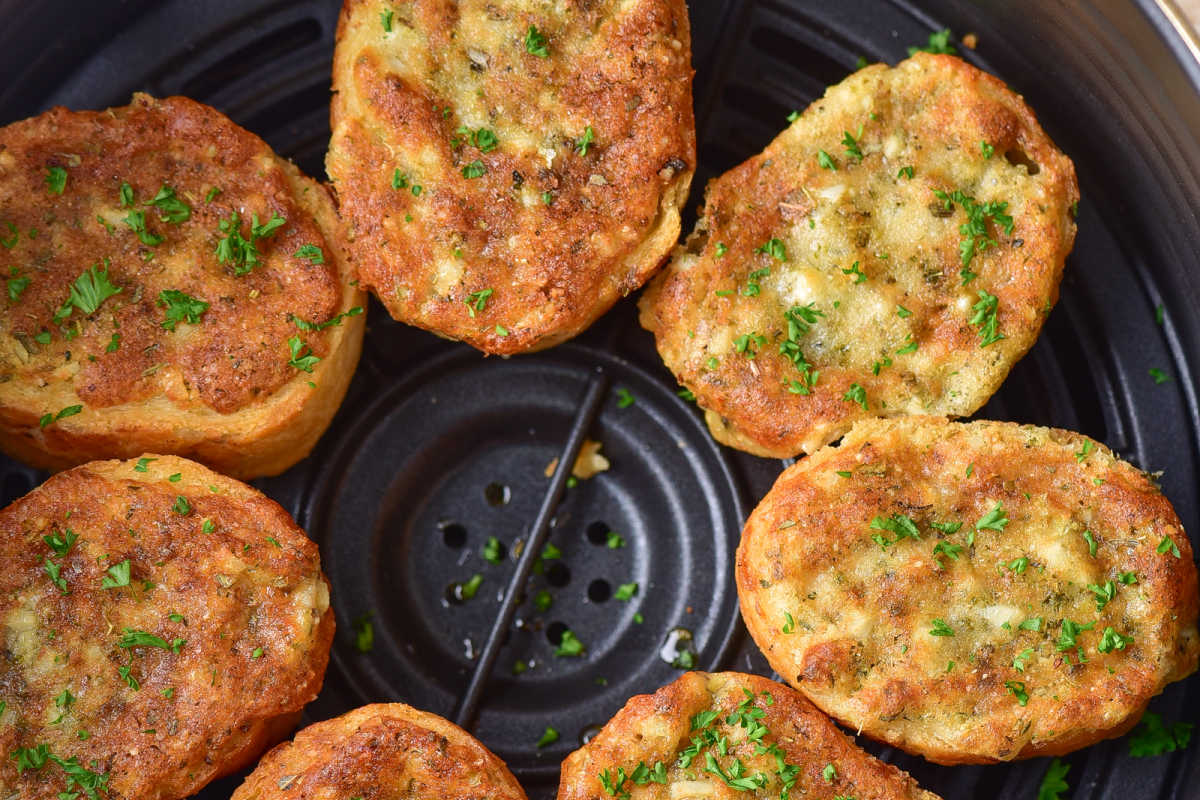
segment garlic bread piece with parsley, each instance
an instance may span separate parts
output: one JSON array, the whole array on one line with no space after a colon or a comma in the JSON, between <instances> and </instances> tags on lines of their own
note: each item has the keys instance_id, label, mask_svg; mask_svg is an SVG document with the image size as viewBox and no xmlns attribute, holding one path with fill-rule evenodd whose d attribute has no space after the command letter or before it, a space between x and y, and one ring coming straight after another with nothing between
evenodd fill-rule
<instances>
[{"instance_id":1,"label":"garlic bread piece with parsley","mask_svg":"<svg viewBox=\"0 0 1200 800\"><path fill-rule=\"evenodd\" d=\"M681 230L680 215L696 164L689 21L684 0L615 0L562 4L517 0L413 1L345 0L338 28L333 74L332 137L326 163L345 223L355 270L394 318L497 355L544 349L579 334L618 300L642 286L675 247Z\"/></svg>"},{"instance_id":2,"label":"garlic bread piece with parsley","mask_svg":"<svg viewBox=\"0 0 1200 800\"><path fill-rule=\"evenodd\" d=\"M697 229L641 298L641 323L655 334L660 355L707 415L708 426L718 441L756 454L783 458L810 452L842 435L857 419L912 413L967 416L982 406L1032 344L1057 298L1063 266L1075 238L1074 209L1079 197L1073 164L1045 135L1029 107L1000 81L951 56L920 53L895 67L867 66L827 91L761 153L710 183Z\"/></svg>"},{"instance_id":3,"label":"garlic bread piece with parsley","mask_svg":"<svg viewBox=\"0 0 1200 800\"><path fill-rule=\"evenodd\" d=\"M787 469L747 521L737 556L736 577L742 612L749 630L775 670L826 712L850 728L938 763L987 763L1063 754L1130 730L1163 687L1196 671L1199 653L1197 574L1191 545L1171 504L1147 476L1092 439L1067 431L999 422L958 423L931 416L857 422L838 447L826 447Z\"/></svg>"},{"instance_id":4,"label":"garlic bread piece with parsley","mask_svg":"<svg viewBox=\"0 0 1200 800\"><path fill-rule=\"evenodd\" d=\"M267 144L213 109L179 96L161 100L138 94L129 106L98 112L56 109L0 129L0 275L7 289L0 301L0 449L34 466L54 470L99 458L133 457L149 450L192 457L229 476L248 478L279 473L305 456L328 425L347 388L361 348L364 296L351 282L336 211L328 191L272 152Z\"/></svg>"},{"instance_id":5,"label":"garlic bread piece with parsley","mask_svg":"<svg viewBox=\"0 0 1200 800\"><path fill-rule=\"evenodd\" d=\"M232 800L315 800L327 798L370 798L380 800L527 800L524 792L504 763L468 732L438 716L398 703L367 705L330 720L319 722L301 730L294 739L272 750L232 795Z\"/></svg>"},{"instance_id":6,"label":"garlic bread piece with parsley","mask_svg":"<svg viewBox=\"0 0 1200 800\"><path fill-rule=\"evenodd\" d=\"M588 743L564 760L557 800L633 800L702 798L708 800L775 800L800 797L821 800L856 798L879 800L938 800L937 796L921 789L908 774L867 754L797 691L768 679L750 674L689 672L651 695L634 696Z\"/></svg>"},{"instance_id":7,"label":"garlic bread piece with parsley","mask_svg":"<svg viewBox=\"0 0 1200 800\"><path fill-rule=\"evenodd\" d=\"M320 691L334 630L328 583L321 570L317 547L278 504L246 485L179 457L149 454L135 460L94 462L60 473L0 512L0 619L4 624L5 652L0 673L0 796L30 800L97 799L176 800L193 795L210 781L243 768L292 730L301 709Z\"/></svg>"}]
</instances>

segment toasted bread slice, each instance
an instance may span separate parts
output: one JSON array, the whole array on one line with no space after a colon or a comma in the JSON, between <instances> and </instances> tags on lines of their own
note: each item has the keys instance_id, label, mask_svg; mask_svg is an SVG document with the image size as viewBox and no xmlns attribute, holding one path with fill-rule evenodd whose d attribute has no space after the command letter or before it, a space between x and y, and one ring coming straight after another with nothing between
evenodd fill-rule
<instances>
[{"instance_id":1,"label":"toasted bread slice","mask_svg":"<svg viewBox=\"0 0 1200 800\"><path fill-rule=\"evenodd\" d=\"M883 800L938 800L904 772L865 753L799 693L774 681L750 674L689 672L651 695L636 696L585 746L571 754L563 764L558 800L592 800L608 796L640 800L651 798L733 800L801 797L822 800L853 797Z\"/></svg>"},{"instance_id":2,"label":"toasted bread slice","mask_svg":"<svg viewBox=\"0 0 1200 800\"><path fill-rule=\"evenodd\" d=\"M440 717L399 703L367 705L331 720L317 723L300 731L292 742L284 743L271 751L233 795L233 800L316 800L320 798L406 798L410 800L525 800L525 794L504 763L467 732Z\"/></svg>"},{"instance_id":3,"label":"toasted bread slice","mask_svg":"<svg viewBox=\"0 0 1200 800\"><path fill-rule=\"evenodd\" d=\"M498 355L543 349L578 334L622 297L640 287L661 264L679 239L680 215L696 164L688 18L684 0L610 0L565 6L517 0L467 0L451 4L430 0L401 4L379 0L346 0L339 24L333 71L332 138L326 164L346 222L354 268L394 318Z\"/></svg>"},{"instance_id":4,"label":"toasted bread slice","mask_svg":"<svg viewBox=\"0 0 1200 800\"><path fill-rule=\"evenodd\" d=\"M265 143L213 109L184 98L157 99L136 94L132 105L101 112L74 112L59 108L0 129L0 244L7 295L0 304L0 449L38 468L59 469L98 458L135 456L147 451L185 455L242 479L279 473L307 455L331 419L347 387L361 348L363 294L350 283L336 212L328 192L271 151Z\"/></svg>"},{"instance_id":5,"label":"toasted bread slice","mask_svg":"<svg viewBox=\"0 0 1200 800\"><path fill-rule=\"evenodd\" d=\"M746 524L736 564L738 590L746 625L776 671L826 712L863 733L940 763L984 763L1066 753L1128 730L1165 685L1196 671L1199 652L1197 574L1189 541L1171 505L1146 476L1088 437L1059 430L994 422L953 423L939 417L858 422L838 447L827 447L786 470Z\"/></svg>"},{"instance_id":6,"label":"toasted bread slice","mask_svg":"<svg viewBox=\"0 0 1200 800\"><path fill-rule=\"evenodd\" d=\"M6 658L0 665L0 753L0 791L29 800L54 800L73 790L104 789L100 797L170 800L190 796L213 779L245 767L286 734L321 686L334 630L334 619L316 548L279 505L248 486L175 456L146 456L137 460L93 462L61 473L0 512L0 615L4 625Z\"/></svg>"},{"instance_id":7,"label":"toasted bread slice","mask_svg":"<svg viewBox=\"0 0 1200 800\"><path fill-rule=\"evenodd\" d=\"M951 56L918 54L894 67L866 67L830 89L760 154L712 182L695 232L641 298L641 323L655 334L659 351L680 382L694 393L716 439L754 454L779 457L808 453L837 438L857 419L910 413L967 416L982 406L1032 344L1057 298L1063 264L1076 236L1072 210L1079 196L1073 164L1050 141L1025 103L999 80Z\"/></svg>"}]
</instances>

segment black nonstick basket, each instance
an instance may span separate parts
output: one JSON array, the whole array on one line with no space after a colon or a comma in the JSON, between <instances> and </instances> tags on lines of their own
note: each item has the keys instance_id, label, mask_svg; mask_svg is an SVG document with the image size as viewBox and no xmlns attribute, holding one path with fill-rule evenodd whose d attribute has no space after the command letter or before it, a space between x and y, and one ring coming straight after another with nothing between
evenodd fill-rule
<instances>
[{"instance_id":1,"label":"black nonstick basket","mask_svg":"<svg viewBox=\"0 0 1200 800\"><path fill-rule=\"evenodd\" d=\"M363 357L344 405L313 455L281 477L255 483L291 512L317 542L332 585L338 632L323 693L307 710L306 723L370 702L399 701L461 720L510 766L534 800L554 795L560 762L635 694L653 691L689 667L771 673L739 621L732 569L741 523L785 465L717 446L660 361L630 297L575 341L540 354L498 360L393 322L372 302ZM694 213L706 181L760 150L807 104L865 60L896 63L933 31L949 27L964 58L1002 78L1027 99L1056 143L1076 161L1082 193L1077 246L1068 263L1061 298L1039 341L979 416L1057 426L1091 434L1146 471L1155 472L1198 546L1200 423L1195 372L1200 363L1200 67L1172 6L1132 0L692 0L691 8L700 166L689 207ZM126 104L133 91L187 95L222 110L314 176L323 177L337 0L0 0L0 125L60 104L79 110ZM1126 741L1116 739L1070 755L1070 798L1200 798L1200 745L1154 758L1130 758ZM1036 798L1046 759L989 767L939 767L865 740L859 742L947 798ZM1200 676L1170 686L1150 707L1171 720L1200 721ZM580 482L549 469L556 458L567 464L586 438L599 443L612 468ZM47 476L0 458L0 500L11 502ZM204 800L226 799L240 779L230 777L200 792ZM524 553L530 576L505 600ZM501 544L494 564L482 552L491 536ZM568 629L586 650L572 656ZM961 44L966 33L978 37L974 51Z\"/></svg>"}]
</instances>

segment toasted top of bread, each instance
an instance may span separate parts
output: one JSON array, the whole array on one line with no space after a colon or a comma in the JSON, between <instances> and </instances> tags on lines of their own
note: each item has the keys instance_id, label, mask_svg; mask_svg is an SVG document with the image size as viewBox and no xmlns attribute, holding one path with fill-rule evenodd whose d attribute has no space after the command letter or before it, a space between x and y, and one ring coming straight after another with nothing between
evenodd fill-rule
<instances>
[{"instance_id":1,"label":"toasted top of bread","mask_svg":"<svg viewBox=\"0 0 1200 800\"><path fill-rule=\"evenodd\" d=\"M304 456L338 404L357 357L362 327L360 292L349 284L336 214L327 191L273 153L266 143L213 109L184 98L155 99L137 94L130 106L99 112L74 112L59 108L0 129L0 241L7 295L0 308L0 445L40 467L59 468L97 457L138 454L147 449L193 455L226 472L244 477L278 471Z\"/></svg>"},{"instance_id":2,"label":"toasted top of bread","mask_svg":"<svg viewBox=\"0 0 1200 800\"><path fill-rule=\"evenodd\" d=\"M233 795L233 800L324 800L328 798L370 797L374 800L525 800L524 792L504 764L466 731L442 718L399 703L368 705L333 719L317 723L300 731L292 742L282 744L269 753Z\"/></svg>"},{"instance_id":3,"label":"toasted top of bread","mask_svg":"<svg viewBox=\"0 0 1200 800\"><path fill-rule=\"evenodd\" d=\"M968 415L983 405L1032 344L1055 301L1064 261L1074 242L1073 208L1079 196L1073 165L1051 142L1024 101L998 80L951 56L920 53L895 67L867 66L827 91L761 153L710 183L697 230L641 298L641 322L650 329L669 368L708 412L709 427L720 441L756 454L783 457L811 451L840 436L857 419L906 413Z\"/></svg>"},{"instance_id":4,"label":"toasted top of bread","mask_svg":"<svg viewBox=\"0 0 1200 800\"><path fill-rule=\"evenodd\" d=\"M1199 654L1197 574L1189 541L1171 505L1146 476L1088 437L1059 430L994 422L954 423L936 417L859 421L837 447L826 447L786 470L746 524L735 570L744 619L775 670L827 712L850 727L939 763L984 763L1068 752L1128 730L1163 686L1195 671Z\"/></svg>"},{"instance_id":5,"label":"toasted top of bread","mask_svg":"<svg viewBox=\"0 0 1200 800\"><path fill-rule=\"evenodd\" d=\"M170 800L190 796L214 778L240 768L272 744L278 725L318 694L335 625L316 547L277 504L250 487L187 460L170 456L147 456L137 460L94 462L59 474L0 513L0 622L3 626L6 657L0 667L0 753L0 790L13 791L26 800L52 800L65 791L107 788L106 797Z\"/></svg>"},{"instance_id":6,"label":"toasted top of bread","mask_svg":"<svg viewBox=\"0 0 1200 800\"><path fill-rule=\"evenodd\" d=\"M921 789L908 774L865 753L798 692L773 681L750 674L689 672L651 695L637 695L585 746L571 754L563 764L558 800L590 800L610 796L634 800L700 798L716 800L776 800L782 796L831 800L851 797L884 800L937 800L936 796Z\"/></svg>"},{"instance_id":7,"label":"toasted top of bread","mask_svg":"<svg viewBox=\"0 0 1200 800\"><path fill-rule=\"evenodd\" d=\"M529 0L391 3L384 0L345 0L334 59L333 135L326 163L347 225L356 272L395 318L498 355L546 348L577 334L622 297L642 285L677 243L681 212L696 163L688 19L684 0L607 0L561 8Z\"/></svg>"}]
</instances>

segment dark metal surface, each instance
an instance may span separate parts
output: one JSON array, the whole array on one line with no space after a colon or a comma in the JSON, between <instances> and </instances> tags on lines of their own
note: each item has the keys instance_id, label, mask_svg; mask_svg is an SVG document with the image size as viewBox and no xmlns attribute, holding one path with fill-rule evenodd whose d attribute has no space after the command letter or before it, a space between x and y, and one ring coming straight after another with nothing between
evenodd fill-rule
<instances>
[{"instance_id":1,"label":"dark metal surface","mask_svg":"<svg viewBox=\"0 0 1200 800\"><path fill-rule=\"evenodd\" d=\"M508 762L534 799L553 795L559 760L634 694L654 690L678 672L659 656L664 639L677 626L695 632L696 665L769 672L739 624L730 567L741 521L779 473L780 465L713 445L695 409L681 400L627 300L577 341L541 355L493 360L394 323L373 303L362 363L343 408L314 455L284 476L256 483L290 510L321 547L340 628L324 692L308 710L307 721L326 718L366 702L400 700L450 717L479 701L474 732ZM1147 470L1164 470L1162 484L1194 538L1200 527L1200 426L1195 371L1200 364L1200 69L1150 0L1077 2L692 0L700 168L691 205L698 205L704 182L762 148L783 126L787 111L804 106L852 70L858 57L894 62L938 27L979 34L979 47L963 55L1024 93L1050 134L1076 161L1082 192L1079 237L1056 308L1039 342L980 416L1054 425L1088 432ZM336 0L128 0L80 4L72 0L0 0L0 124L57 104L84 109L124 104L133 90L187 94L227 112L313 175L323 175ZM1200 798L1200 747L1154 759L1131 759L1120 739L1069 756L1072 798ZM613 469L568 490L546 519L546 531L563 558L542 563L515 602L515 625L501 627L503 594L543 504L556 490L545 470L575 432L602 442ZM994 767L942 768L864 741L864 746L913 772L926 787L948 798L1034 798L1046 761ZM1200 719L1200 679L1173 685L1153 706L1169 719ZM45 477L0 460L0 491L7 503ZM593 421L583 400L599 368L611 385ZM584 658L553 657L564 625L588 646ZM356 626L368 613L376 641L367 655L354 647ZM477 596L456 604L451 585L483 575ZM480 547L493 535L507 548L502 565L485 562ZM480 671L479 650L494 632L496 665ZM236 777L206 788L203 800L229 797ZM545 588L555 597L547 613L534 610L530 597ZM639 582L639 595L625 603L611 595L627 581ZM540 749L535 744L547 725L561 731L559 743ZM604 532L619 532L626 546L610 550ZM1165 370L1173 380L1156 386L1148 368ZM627 388L636 402L623 408L614 390ZM517 660L533 668L513 676Z\"/></svg>"}]
</instances>

